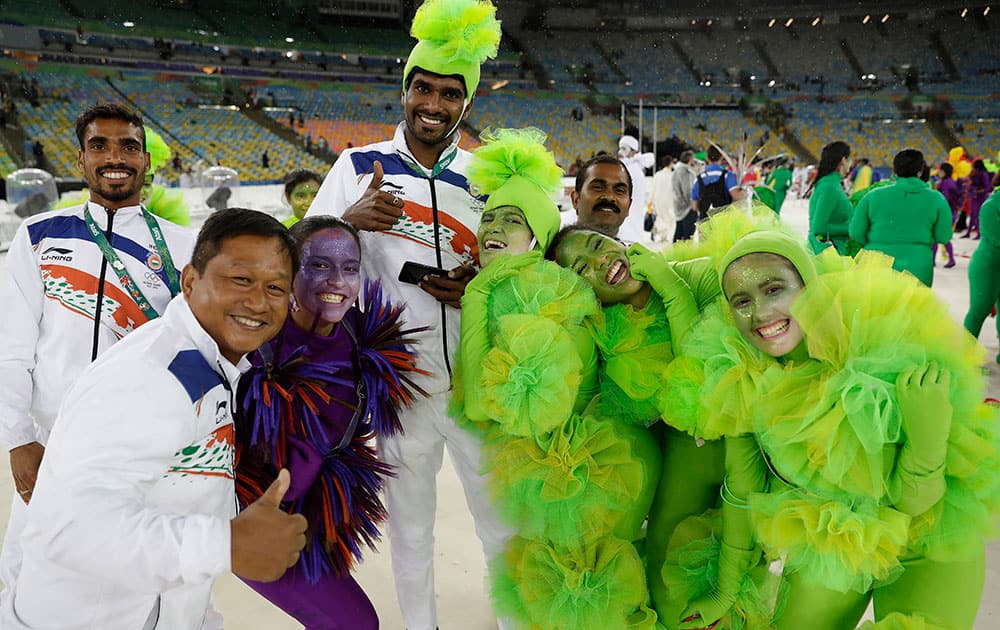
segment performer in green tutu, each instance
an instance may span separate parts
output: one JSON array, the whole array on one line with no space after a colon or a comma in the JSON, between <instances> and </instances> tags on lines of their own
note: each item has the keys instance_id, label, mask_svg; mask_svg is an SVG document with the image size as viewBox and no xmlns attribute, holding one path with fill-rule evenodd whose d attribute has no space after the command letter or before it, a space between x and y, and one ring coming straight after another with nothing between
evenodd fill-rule
<instances>
[{"instance_id":1,"label":"performer in green tutu","mask_svg":"<svg viewBox=\"0 0 1000 630\"><path fill-rule=\"evenodd\" d=\"M855 259L840 257L831 248L814 258L801 240L777 230L757 230L741 238L717 261L727 308L714 327L715 359L704 362L731 366L729 376L703 383L702 399L739 405L737 416L746 419L726 435L726 476L720 549L713 588L683 611L681 628L706 628L728 613L762 549L768 558L784 558L783 584L773 622L778 630L797 628L844 630L855 627L869 602L874 599L875 628L972 628L984 581L984 537L992 533L997 508L1000 461L995 413L983 403L983 349L949 316L947 306L915 278L892 270L890 258L876 252L863 252Z\"/></svg>"},{"instance_id":2,"label":"performer in green tutu","mask_svg":"<svg viewBox=\"0 0 1000 630\"><path fill-rule=\"evenodd\" d=\"M544 134L535 129L484 132L485 144L475 151L467 172L473 191L488 196L477 235L483 269L468 285L464 296L458 382L451 410L484 440L480 466L496 509L514 534L502 554L491 562L492 595L498 612L525 628L584 630L592 628L655 628L642 562L633 542L639 538L659 473L659 451L646 428L616 422L597 413L591 403L597 388L597 352L587 322L601 312L592 290L577 275L541 257L559 226L559 212L551 196L559 191L561 171L543 145Z\"/></svg>"},{"instance_id":3,"label":"performer in green tutu","mask_svg":"<svg viewBox=\"0 0 1000 630\"><path fill-rule=\"evenodd\" d=\"M686 518L700 516L717 507L723 476L723 446L720 438L734 420L726 419L724 404L711 415L699 411L703 368L701 361L687 355L696 354L701 343L689 340L703 311L721 313L719 281L706 245L686 241L662 252L652 252L639 245L628 246L591 228L570 225L559 233L549 250L549 256L588 280L603 305L601 316L590 321L600 350L600 411L625 423L651 427L659 439L663 460L662 472L648 519L645 550L647 574L653 604L663 625L675 629L677 614L685 608L689 597L677 595L662 577L669 550L680 543L671 541L675 530ZM716 235L711 244L735 241L735 236L761 225L775 225L779 222L772 210L758 204L750 214L743 209L719 213L703 224L703 233ZM718 521L717 509L707 519L686 528L682 540ZM761 610L767 605L749 601L741 608ZM709 417L718 424L702 423L700 419ZM766 617L768 611L754 618Z\"/></svg>"}]
</instances>

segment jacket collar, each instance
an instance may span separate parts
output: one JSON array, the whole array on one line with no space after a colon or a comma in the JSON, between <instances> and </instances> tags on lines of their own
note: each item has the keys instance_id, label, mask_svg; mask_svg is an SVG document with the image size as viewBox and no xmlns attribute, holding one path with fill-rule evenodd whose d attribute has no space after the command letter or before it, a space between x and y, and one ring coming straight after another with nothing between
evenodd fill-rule
<instances>
[{"instance_id":1,"label":"jacket collar","mask_svg":"<svg viewBox=\"0 0 1000 630\"><path fill-rule=\"evenodd\" d=\"M177 322L185 330L197 349L209 364L220 369L228 382L234 387L241 374L247 371L252 366L244 354L235 365L222 355L216 342L203 328L191 310L183 294L172 299L164 313L164 318Z\"/></svg>"}]
</instances>

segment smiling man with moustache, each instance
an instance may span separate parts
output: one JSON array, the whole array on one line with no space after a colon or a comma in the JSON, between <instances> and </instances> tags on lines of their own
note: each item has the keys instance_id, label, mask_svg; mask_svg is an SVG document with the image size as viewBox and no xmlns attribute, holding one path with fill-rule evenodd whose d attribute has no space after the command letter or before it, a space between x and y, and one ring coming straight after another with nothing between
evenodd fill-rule
<instances>
[{"instance_id":1,"label":"smiling man with moustache","mask_svg":"<svg viewBox=\"0 0 1000 630\"><path fill-rule=\"evenodd\" d=\"M617 237L619 229L628 216L632 197L633 183L629 171L619 159L609 154L600 154L591 159L578 171L574 190L571 194L571 201L577 213L577 223L583 225L597 228L608 235Z\"/></svg>"},{"instance_id":2,"label":"smiling man with moustache","mask_svg":"<svg viewBox=\"0 0 1000 630\"><path fill-rule=\"evenodd\" d=\"M6 258L7 272L0 286L0 380L5 386L0 401L0 438L10 451L10 463L17 493L12 502L11 516L0 557L0 581L11 584L20 567L19 533L58 407L72 382L96 356L144 323L161 315L170 299L180 291L180 270L190 259L193 237L189 230L153 216L140 206L141 187L149 164L142 118L120 104L104 104L87 109L76 121L76 133L80 148L77 163L91 191L87 203L30 217L19 227Z\"/></svg>"},{"instance_id":3,"label":"smiling man with moustache","mask_svg":"<svg viewBox=\"0 0 1000 630\"><path fill-rule=\"evenodd\" d=\"M494 515L479 467L480 441L447 414L453 364L460 333L460 301L479 258L476 234L485 200L470 191L465 172L472 156L458 146L460 123L468 116L479 83L481 63L497 54L501 32L492 3L479 0L427 0L415 14L411 34L418 39L404 67L401 98L405 116L391 140L344 151L327 175L306 217L329 214L341 217L360 232L363 255L362 268L365 277L379 280L394 302L407 303L406 324L430 329L413 337L419 341L417 367L430 373L413 380L430 395L400 414L404 434L379 439L379 455L395 469L395 477L386 480L387 528L399 605L407 630L433 630L438 626L434 585L434 533L437 476L446 445L466 494L487 557L498 554L509 534ZM401 270L407 261L444 270L445 275L425 275L417 285L401 282Z\"/></svg>"}]
</instances>

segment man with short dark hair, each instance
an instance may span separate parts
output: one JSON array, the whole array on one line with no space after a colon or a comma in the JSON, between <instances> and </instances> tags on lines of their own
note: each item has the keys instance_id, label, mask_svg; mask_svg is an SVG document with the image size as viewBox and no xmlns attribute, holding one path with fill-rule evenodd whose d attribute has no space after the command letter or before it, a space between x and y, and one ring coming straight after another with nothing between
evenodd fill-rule
<instances>
[{"instance_id":1,"label":"man with short dark hair","mask_svg":"<svg viewBox=\"0 0 1000 630\"><path fill-rule=\"evenodd\" d=\"M22 536L24 563L0 612L4 629L52 628L87 630L94 628L222 628L221 618L210 608L213 579L230 571L246 579L274 581L296 562L305 543L306 519L283 512L279 504L291 480L285 470L257 502L235 515L233 396L240 374L250 366L245 356L275 335L284 323L296 261L295 248L283 225L262 212L232 208L211 215L200 232L193 259L182 271L182 294L173 299L162 314L87 367L67 393L43 461Z\"/></svg>"},{"instance_id":2,"label":"man with short dark hair","mask_svg":"<svg viewBox=\"0 0 1000 630\"><path fill-rule=\"evenodd\" d=\"M77 164L90 189L87 203L30 217L18 229L6 258L7 271L0 288L0 380L6 388L0 400L0 439L10 451L10 461L16 492L0 558L0 580L8 584L15 578L20 561L18 539L25 508L32 495L36 475L63 396L74 380L96 356L144 323L161 315L171 298L180 291L179 269L189 260L193 236L189 230L150 215L140 204L141 189L149 161L142 118L120 104L103 104L84 111L76 121L76 135L80 146Z\"/></svg>"},{"instance_id":3,"label":"man with short dark hair","mask_svg":"<svg viewBox=\"0 0 1000 630\"><path fill-rule=\"evenodd\" d=\"M458 425L448 414L452 372L460 330L460 300L478 262L477 232L484 200L470 192L465 174L471 155L458 147L460 123L468 116L479 83L481 62L497 53L501 28L490 3L477 0L427 0L414 17L411 34L418 39L404 67L401 98L405 114L392 140L345 150L330 170L306 216L329 214L341 217L361 232L364 276L379 279L394 302L407 303L407 324L431 329L418 335L418 367L429 374L414 380L431 395L400 413L403 433L379 440L379 455L395 469L395 477L386 480L387 527L398 602L408 630L433 630L438 625L434 581L434 527L437 496L436 476L441 467L445 445L461 482L487 557L499 555L510 532L496 518L479 467L480 439ZM415 285L401 280L401 272L408 261L443 270L442 274L427 274ZM453 23L461 14L478 17L459 27ZM468 40L481 43L478 51L469 49Z\"/></svg>"},{"instance_id":4,"label":"man with short dark hair","mask_svg":"<svg viewBox=\"0 0 1000 630\"><path fill-rule=\"evenodd\" d=\"M943 194L932 189L919 178L924 166L924 155L917 149L904 149L895 156L893 166L897 179L893 184L871 190L860 201L854 211L849 228L850 237L867 249L881 251L893 257L893 269L908 271L930 287L933 280L933 243L949 243L952 236L952 215L950 207Z\"/></svg>"},{"instance_id":5,"label":"man with short dark hair","mask_svg":"<svg viewBox=\"0 0 1000 630\"><path fill-rule=\"evenodd\" d=\"M577 215L577 223L595 227L608 234L617 237L622 224L627 218L632 199L633 181L627 168L618 158L609 154L599 154L586 162L576 175L575 188L571 193L571 200Z\"/></svg>"},{"instance_id":6,"label":"man with short dark hair","mask_svg":"<svg viewBox=\"0 0 1000 630\"><path fill-rule=\"evenodd\" d=\"M710 209L722 207L731 203L745 198L745 191L741 188L735 174L721 164L723 156L720 150L713 145L708 148L706 155L707 163L704 170L697 178L693 186L691 196L693 209L702 217L706 216ZM716 189L719 193L715 194Z\"/></svg>"}]
</instances>

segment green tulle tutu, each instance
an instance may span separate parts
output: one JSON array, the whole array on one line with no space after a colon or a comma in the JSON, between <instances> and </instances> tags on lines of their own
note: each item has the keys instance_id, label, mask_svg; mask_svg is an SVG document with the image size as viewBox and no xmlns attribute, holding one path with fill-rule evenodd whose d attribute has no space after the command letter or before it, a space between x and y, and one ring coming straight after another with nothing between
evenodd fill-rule
<instances>
[{"instance_id":1,"label":"green tulle tutu","mask_svg":"<svg viewBox=\"0 0 1000 630\"><path fill-rule=\"evenodd\" d=\"M512 438L498 430L491 432L484 445L481 459L492 499L505 522L517 527L522 536L534 539L545 538L564 545L576 539L600 536L613 529L623 513L639 500L644 484L652 482L645 478L642 462L635 457L629 436L618 429L618 424L590 415L575 415L544 439Z\"/></svg>"},{"instance_id":2,"label":"green tulle tutu","mask_svg":"<svg viewBox=\"0 0 1000 630\"><path fill-rule=\"evenodd\" d=\"M881 620L876 622L868 621L859 626L859 630L952 630L953 626L943 623L939 624L929 620L923 616L919 615L911 615L900 613L891 613Z\"/></svg>"},{"instance_id":3,"label":"green tulle tutu","mask_svg":"<svg viewBox=\"0 0 1000 630\"><path fill-rule=\"evenodd\" d=\"M505 553L491 564L491 574L494 579L493 598L498 615L512 617L521 621L521 627L551 630L581 630L614 629L655 630L656 614L650 608L642 561L632 543L611 537L604 537L594 542L577 541L564 546L518 538L511 540Z\"/></svg>"},{"instance_id":4,"label":"green tulle tutu","mask_svg":"<svg viewBox=\"0 0 1000 630\"><path fill-rule=\"evenodd\" d=\"M600 389L601 415L618 418L643 426L649 426L659 420L658 398L664 385L665 370L674 356L671 346L669 326L662 301L654 292L643 309L637 310L630 305L618 304L604 308L602 314L592 319L592 330L602 358Z\"/></svg>"}]
</instances>

